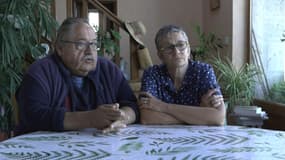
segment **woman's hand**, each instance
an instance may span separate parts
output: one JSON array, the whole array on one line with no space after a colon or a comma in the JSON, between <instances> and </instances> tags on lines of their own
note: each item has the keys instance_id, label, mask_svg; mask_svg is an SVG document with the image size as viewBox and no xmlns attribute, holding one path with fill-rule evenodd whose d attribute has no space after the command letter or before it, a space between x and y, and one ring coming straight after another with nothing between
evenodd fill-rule
<instances>
[{"instance_id":1,"label":"woman's hand","mask_svg":"<svg viewBox=\"0 0 285 160\"><path fill-rule=\"evenodd\" d=\"M223 96L221 95L215 95L216 91L216 89L210 89L206 94L202 96L200 106L203 107L210 107L219 108L224 102Z\"/></svg>"},{"instance_id":2,"label":"woman's hand","mask_svg":"<svg viewBox=\"0 0 285 160\"><path fill-rule=\"evenodd\" d=\"M167 104L159 99L151 95L150 93L146 92L140 92L139 95L139 101L138 103L140 107L140 109L146 109L153 110L159 112L163 112Z\"/></svg>"}]
</instances>

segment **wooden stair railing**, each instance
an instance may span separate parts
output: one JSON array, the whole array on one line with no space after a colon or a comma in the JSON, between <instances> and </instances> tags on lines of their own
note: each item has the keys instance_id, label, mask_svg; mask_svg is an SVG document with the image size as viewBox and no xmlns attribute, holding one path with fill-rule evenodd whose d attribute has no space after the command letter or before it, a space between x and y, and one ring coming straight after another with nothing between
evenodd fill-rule
<instances>
[{"instance_id":1,"label":"wooden stair railing","mask_svg":"<svg viewBox=\"0 0 285 160\"><path fill-rule=\"evenodd\" d=\"M137 52L138 45L137 43L132 37L128 31L125 26L124 21L121 20L113 13L101 3L97 0L88 0L88 3L94 6L95 7L101 12L106 15L106 17L112 21L115 25L119 27L125 31L129 34L130 44L130 80L133 81L138 81L140 80L139 73L139 66ZM82 0L84 6L83 6L86 13L82 13L80 14L86 17L87 17L88 13L88 5L85 0ZM120 61L120 57L118 54L115 59L116 64L120 64L118 62ZM71 10L67 10L68 14L71 14L67 16L72 16L72 12ZM67 2L67 6L71 6L70 2L70 0L68 4Z\"/></svg>"},{"instance_id":2,"label":"wooden stair railing","mask_svg":"<svg viewBox=\"0 0 285 160\"><path fill-rule=\"evenodd\" d=\"M90 5L91 4L106 15L111 21L121 28L127 32L128 32L125 27L124 22L121 20L113 13L107 8L97 0L89 0Z\"/></svg>"}]
</instances>

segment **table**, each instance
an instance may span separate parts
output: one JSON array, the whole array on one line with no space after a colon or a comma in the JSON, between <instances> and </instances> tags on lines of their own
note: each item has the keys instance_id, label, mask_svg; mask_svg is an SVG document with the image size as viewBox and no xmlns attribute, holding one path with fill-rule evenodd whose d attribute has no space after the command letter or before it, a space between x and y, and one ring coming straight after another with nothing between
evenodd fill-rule
<instances>
[{"instance_id":1,"label":"table","mask_svg":"<svg viewBox=\"0 0 285 160\"><path fill-rule=\"evenodd\" d=\"M180 125L131 125L117 133L102 134L99 130L93 129L87 129L79 131L57 132L44 132L42 131L30 133L9 139L0 143L0 160L13 159L31 159L35 160L39 159L54 160L56 159L61 160L79 159L86 160L98 159L117 160L148 160L152 159L161 160L171 159L172 160L181 159L185 160L189 159L204 160L213 159L220 160L239 160L246 159L264 160L285 159L285 131L278 131L256 128L249 128L241 126L202 126Z\"/></svg>"}]
</instances>

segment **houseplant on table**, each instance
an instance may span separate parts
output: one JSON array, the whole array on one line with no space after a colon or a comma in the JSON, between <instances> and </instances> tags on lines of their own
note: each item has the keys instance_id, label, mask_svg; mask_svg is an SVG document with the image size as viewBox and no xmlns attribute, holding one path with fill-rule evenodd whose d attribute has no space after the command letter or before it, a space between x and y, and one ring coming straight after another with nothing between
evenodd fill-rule
<instances>
[{"instance_id":1,"label":"houseplant on table","mask_svg":"<svg viewBox=\"0 0 285 160\"><path fill-rule=\"evenodd\" d=\"M0 130L6 133L10 134L14 124L13 114L14 110L12 102L17 88L20 84L25 67L35 59L44 54L44 49L40 45L43 40L50 41L55 34L55 30L57 25L56 20L51 16L50 9L51 0L1 0L0 5L0 43L1 47L0 68L0 105L1 111L0 120Z\"/></svg>"}]
</instances>

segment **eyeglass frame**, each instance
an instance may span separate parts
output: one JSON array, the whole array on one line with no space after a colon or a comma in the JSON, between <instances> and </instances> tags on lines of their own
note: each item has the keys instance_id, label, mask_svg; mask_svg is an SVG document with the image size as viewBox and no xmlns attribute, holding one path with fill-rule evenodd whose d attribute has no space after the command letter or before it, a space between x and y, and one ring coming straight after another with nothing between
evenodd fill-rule
<instances>
[{"instance_id":1,"label":"eyeglass frame","mask_svg":"<svg viewBox=\"0 0 285 160\"><path fill-rule=\"evenodd\" d=\"M179 50L181 52L185 51L185 50L189 45L188 41L181 41L175 44L171 44L165 47L162 47L158 50L161 51L164 53L169 55L169 53L170 55L172 51L173 52L175 48ZM178 48L177 44L178 45L182 43L186 44L184 45L186 46L182 48ZM168 50L169 49L169 51L165 51Z\"/></svg>"},{"instance_id":2,"label":"eyeglass frame","mask_svg":"<svg viewBox=\"0 0 285 160\"><path fill-rule=\"evenodd\" d=\"M70 43L74 44L76 49L82 51L86 50L88 47L90 47L91 50L96 50L96 51L100 50L100 45L98 45L99 43L94 41L88 42L73 41L65 40L61 40L61 42L66 43ZM84 47L81 49L80 49L79 45L83 45ZM93 45L97 46L95 48L91 47L90 46L91 46Z\"/></svg>"}]
</instances>

